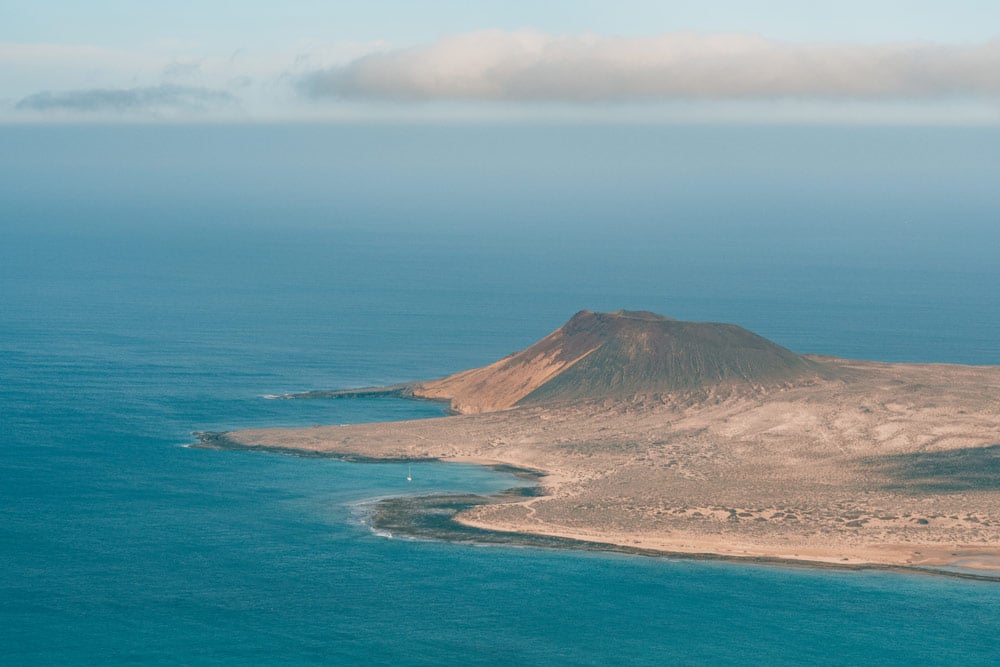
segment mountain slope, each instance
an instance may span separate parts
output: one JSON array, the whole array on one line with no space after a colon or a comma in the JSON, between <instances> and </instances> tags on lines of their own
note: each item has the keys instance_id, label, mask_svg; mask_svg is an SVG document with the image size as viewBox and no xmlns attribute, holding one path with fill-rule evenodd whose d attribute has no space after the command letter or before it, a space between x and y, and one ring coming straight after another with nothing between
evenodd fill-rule
<instances>
[{"instance_id":1,"label":"mountain slope","mask_svg":"<svg viewBox=\"0 0 1000 667\"><path fill-rule=\"evenodd\" d=\"M540 403L648 396L719 385L755 387L785 383L793 380L832 375L830 370L819 362L798 355L736 325L677 321L645 311L617 311L610 313L580 311L564 325L530 347L484 367L464 371L439 380L410 385L408 393L418 397L451 400L453 410L465 413L478 413Z\"/></svg>"}]
</instances>

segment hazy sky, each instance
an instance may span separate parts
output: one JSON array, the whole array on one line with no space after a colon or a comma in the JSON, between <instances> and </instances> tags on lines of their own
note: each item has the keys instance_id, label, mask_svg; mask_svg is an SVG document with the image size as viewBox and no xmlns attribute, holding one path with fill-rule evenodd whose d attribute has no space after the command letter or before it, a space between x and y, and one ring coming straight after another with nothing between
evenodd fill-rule
<instances>
[{"instance_id":1,"label":"hazy sky","mask_svg":"<svg viewBox=\"0 0 1000 667\"><path fill-rule=\"evenodd\" d=\"M161 1L117 1L7 0L0 4L0 120L15 122L70 119L187 120L573 118L597 120L676 120L1000 124L1000 3L986 0L843 0L836 2L721 0L702 2L555 0L549 2L428 0L370 0L365 2Z\"/></svg>"}]
</instances>

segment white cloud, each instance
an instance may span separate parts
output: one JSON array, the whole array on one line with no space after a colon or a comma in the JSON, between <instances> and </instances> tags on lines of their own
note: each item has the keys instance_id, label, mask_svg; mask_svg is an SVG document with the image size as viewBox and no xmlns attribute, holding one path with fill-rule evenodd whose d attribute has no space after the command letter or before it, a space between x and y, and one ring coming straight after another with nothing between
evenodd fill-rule
<instances>
[{"instance_id":1,"label":"white cloud","mask_svg":"<svg viewBox=\"0 0 1000 667\"><path fill-rule=\"evenodd\" d=\"M201 120L207 111L218 117L292 119L311 116L291 83L307 72L343 64L384 47L381 42L294 43L279 51L251 48L201 51L174 43L156 43L129 50L84 45L0 42L0 122L30 122L33 114L44 120L71 120L75 114L91 119L102 113L160 118L166 115L181 120L186 114Z\"/></svg>"},{"instance_id":2,"label":"white cloud","mask_svg":"<svg viewBox=\"0 0 1000 667\"><path fill-rule=\"evenodd\" d=\"M235 98L227 92L191 86L164 85L128 88L107 88L81 89L56 92L44 91L30 95L17 102L15 108L20 111L71 113L75 112L92 113L129 113L144 112L167 113L202 113L235 104Z\"/></svg>"},{"instance_id":3,"label":"white cloud","mask_svg":"<svg viewBox=\"0 0 1000 667\"><path fill-rule=\"evenodd\" d=\"M802 44L774 41L747 34L672 33L642 38L609 37L596 35L556 36L538 32L486 30L449 37L427 46L364 55L346 64L314 70L299 79L299 90L308 97L416 100L458 100L570 102L623 102L652 100L773 99L782 98L856 100L930 99L960 97L992 97L1000 95L1000 39L976 45L945 45L921 42L886 44Z\"/></svg>"},{"instance_id":4,"label":"white cloud","mask_svg":"<svg viewBox=\"0 0 1000 667\"><path fill-rule=\"evenodd\" d=\"M999 124L1000 120L1000 40L963 46L926 43L866 44L787 43L745 34L674 33L638 39L595 35L555 36L537 31L490 31L459 34L422 47L393 48L382 42L298 42L277 50L247 48L206 51L170 44L125 50L54 44L0 44L0 122L124 119L312 121L437 121L732 122L834 122Z\"/></svg>"}]
</instances>

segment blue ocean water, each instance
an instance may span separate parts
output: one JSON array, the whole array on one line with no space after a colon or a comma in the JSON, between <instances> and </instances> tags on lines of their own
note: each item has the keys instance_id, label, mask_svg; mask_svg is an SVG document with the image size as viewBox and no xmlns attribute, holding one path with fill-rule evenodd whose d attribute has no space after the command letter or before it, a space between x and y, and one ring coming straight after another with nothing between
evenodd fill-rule
<instances>
[{"instance_id":1,"label":"blue ocean water","mask_svg":"<svg viewBox=\"0 0 1000 667\"><path fill-rule=\"evenodd\" d=\"M392 400L270 401L262 396L302 389L361 386L432 377L488 362L533 342L581 309L645 308L676 317L737 322L797 351L890 360L1000 364L1000 283L995 152L993 130L695 129L292 127L95 127L2 128L0 272L0 659L4 664L251 663L804 664L995 664L1000 657L1000 585L886 572L840 572L392 539L373 533L363 522L365 503L397 493L496 491L517 483L511 477L472 466L417 464L407 484L404 467L186 448L192 431L433 417L439 405Z\"/></svg>"}]
</instances>

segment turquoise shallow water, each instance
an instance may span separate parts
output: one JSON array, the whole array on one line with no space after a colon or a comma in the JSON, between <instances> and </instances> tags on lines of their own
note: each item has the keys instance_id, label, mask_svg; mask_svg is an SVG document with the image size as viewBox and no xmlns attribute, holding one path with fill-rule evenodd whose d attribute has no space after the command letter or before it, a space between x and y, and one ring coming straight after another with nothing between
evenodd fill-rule
<instances>
[{"instance_id":1,"label":"turquoise shallow water","mask_svg":"<svg viewBox=\"0 0 1000 667\"><path fill-rule=\"evenodd\" d=\"M417 464L410 484L404 466L358 464L255 453L190 450L191 431L432 417L441 413L435 404L391 400L269 401L262 396L301 389L359 386L438 376L495 359L536 340L580 309L647 308L678 317L735 321L798 351L871 358L999 364L995 332L1000 322L997 268L983 259L982 240L992 232L969 223L965 244L934 227L894 244L875 215L870 243L862 249L817 227L745 235L744 242L725 243L719 227L647 230L641 244L592 221L575 236L557 228L515 234L498 222L468 234L427 222L438 209L406 191L424 227L365 226L345 214L320 224L319 205L215 206L220 223L209 229L190 223L204 209L200 181L184 186L190 159L164 159L200 144L209 130L138 129L125 140L105 129L6 130L7 146L21 146L21 158L0 157L9 216L0 230L0 480L0 661L5 664L250 663L803 664L995 664L1000 657L1000 585L896 573L824 571L391 539L373 533L363 521L365 501L397 493L498 491L517 480L474 466ZM146 205L102 195L116 190L94 174L18 187L13 163L66 176L89 145L103 145L132 189L143 183ZM261 156L306 141L291 130L246 128L216 144ZM256 196L267 181L223 161L204 172ZM269 197L309 190L282 170ZM131 147L136 139L162 159L140 179L145 153ZM26 159L27 146L58 158L38 167ZM995 202L982 198L962 204L985 217ZM332 131L318 143L358 151ZM350 136L360 146L378 139ZM289 216L312 224L285 225Z\"/></svg>"}]
</instances>

